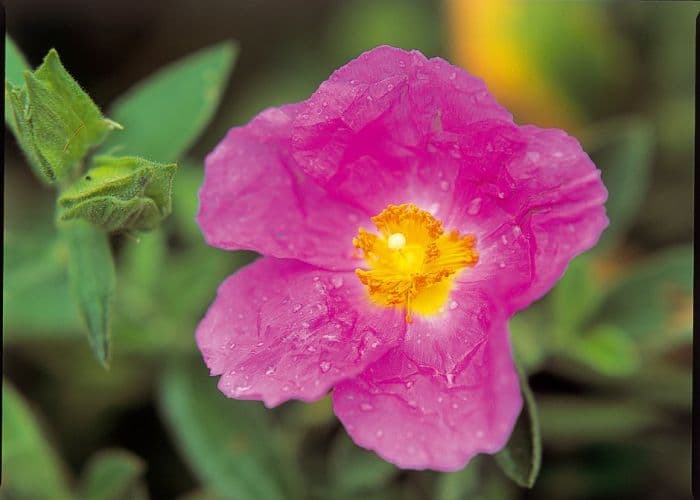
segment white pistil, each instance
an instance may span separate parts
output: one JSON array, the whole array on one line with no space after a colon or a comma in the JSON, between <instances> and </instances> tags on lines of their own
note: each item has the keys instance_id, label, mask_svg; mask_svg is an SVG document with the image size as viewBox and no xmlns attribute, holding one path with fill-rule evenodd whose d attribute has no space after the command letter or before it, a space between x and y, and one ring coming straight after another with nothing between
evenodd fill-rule
<instances>
[{"instance_id":1,"label":"white pistil","mask_svg":"<svg viewBox=\"0 0 700 500\"><path fill-rule=\"evenodd\" d=\"M387 241L388 248L394 250L398 250L404 248L406 244L406 239L404 234L398 232L390 235Z\"/></svg>"}]
</instances>

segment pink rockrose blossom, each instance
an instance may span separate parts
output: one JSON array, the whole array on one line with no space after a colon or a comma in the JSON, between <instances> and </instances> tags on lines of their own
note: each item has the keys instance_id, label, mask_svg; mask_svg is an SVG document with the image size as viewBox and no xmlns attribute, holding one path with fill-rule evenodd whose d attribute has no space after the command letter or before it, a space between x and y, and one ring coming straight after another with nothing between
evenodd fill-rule
<instances>
[{"instance_id":1,"label":"pink rockrose blossom","mask_svg":"<svg viewBox=\"0 0 700 500\"><path fill-rule=\"evenodd\" d=\"M333 73L307 101L265 110L245 126L233 128L208 157L197 219L208 244L229 250L252 249L263 256L224 281L196 333L196 342L212 375L220 376L219 389L229 398L261 400L270 408L292 399L315 402L332 389L333 409L354 441L400 467L449 471L461 468L477 453L495 453L505 445L523 405L506 323L513 314L543 296L563 274L570 259L593 246L608 223L603 205L608 196L599 172L576 140L560 130L515 125L509 112L497 103L482 81L439 58L428 59L420 53L384 46L368 51Z\"/></svg>"}]
</instances>

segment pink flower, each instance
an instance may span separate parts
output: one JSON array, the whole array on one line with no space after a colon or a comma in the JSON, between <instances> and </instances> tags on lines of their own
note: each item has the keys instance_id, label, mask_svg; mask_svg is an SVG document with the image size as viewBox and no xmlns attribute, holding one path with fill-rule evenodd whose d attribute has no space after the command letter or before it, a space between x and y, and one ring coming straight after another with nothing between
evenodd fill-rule
<instances>
[{"instance_id":1,"label":"pink flower","mask_svg":"<svg viewBox=\"0 0 700 500\"><path fill-rule=\"evenodd\" d=\"M196 340L212 375L220 375L219 388L227 397L262 400L269 408L291 399L318 401L332 388L334 410L355 442L403 468L446 470L461 469L475 453L494 453L505 445L523 404L508 337L507 320L516 312L544 295L563 273L570 259L594 245L607 224L603 203L607 196L599 172L577 142L562 131L515 125L510 114L497 103L480 80L438 58L426 59L421 53L382 46L365 53L335 72L307 101L264 110L246 126L233 128L206 160L206 177L200 192L199 223L208 243L226 249L250 249L264 256L226 280L196 332Z\"/></svg>"}]
</instances>

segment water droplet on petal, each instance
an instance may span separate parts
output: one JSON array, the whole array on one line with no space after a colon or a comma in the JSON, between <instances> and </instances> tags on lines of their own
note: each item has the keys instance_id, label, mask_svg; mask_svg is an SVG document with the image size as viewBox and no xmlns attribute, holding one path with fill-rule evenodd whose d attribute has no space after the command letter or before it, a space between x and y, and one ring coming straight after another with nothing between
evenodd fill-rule
<instances>
[{"instance_id":1,"label":"water droplet on petal","mask_svg":"<svg viewBox=\"0 0 700 500\"><path fill-rule=\"evenodd\" d=\"M330 362L326 361L322 361L319 365L321 372L326 373L329 371L332 365Z\"/></svg>"},{"instance_id":2,"label":"water droplet on petal","mask_svg":"<svg viewBox=\"0 0 700 500\"><path fill-rule=\"evenodd\" d=\"M293 306L292 311L293 312L295 313L301 310L302 306L302 305L297 303Z\"/></svg>"},{"instance_id":3,"label":"water droplet on petal","mask_svg":"<svg viewBox=\"0 0 700 500\"><path fill-rule=\"evenodd\" d=\"M501 235L501 241L503 245L507 245L508 241L506 236L505 235Z\"/></svg>"},{"instance_id":4,"label":"water droplet on petal","mask_svg":"<svg viewBox=\"0 0 700 500\"><path fill-rule=\"evenodd\" d=\"M481 207L482 199L478 197L473 199L470 203L466 212L470 215L475 215L479 213Z\"/></svg>"},{"instance_id":5,"label":"water droplet on petal","mask_svg":"<svg viewBox=\"0 0 700 500\"><path fill-rule=\"evenodd\" d=\"M265 374L269 376L270 375L274 374L276 370L275 367L271 366L269 367L268 367L265 373Z\"/></svg>"},{"instance_id":6,"label":"water droplet on petal","mask_svg":"<svg viewBox=\"0 0 700 500\"><path fill-rule=\"evenodd\" d=\"M381 438L383 435L383 431L382 429L378 429L376 432L376 436L377 438Z\"/></svg>"},{"instance_id":7,"label":"water droplet on petal","mask_svg":"<svg viewBox=\"0 0 700 500\"><path fill-rule=\"evenodd\" d=\"M450 386L454 385L455 379L455 374L453 373L448 373L445 375L448 385Z\"/></svg>"},{"instance_id":8,"label":"water droplet on petal","mask_svg":"<svg viewBox=\"0 0 700 500\"><path fill-rule=\"evenodd\" d=\"M252 387L253 386L247 385L243 386L238 386L234 388L235 393L238 394L249 391Z\"/></svg>"},{"instance_id":9,"label":"water droplet on petal","mask_svg":"<svg viewBox=\"0 0 700 500\"><path fill-rule=\"evenodd\" d=\"M451 310L455 310L458 306L458 302L454 301L451 301L449 305L449 309Z\"/></svg>"},{"instance_id":10,"label":"water droplet on petal","mask_svg":"<svg viewBox=\"0 0 700 500\"><path fill-rule=\"evenodd\" d=\"M373 410L374 407L369 403L363 402L362 404L361 402L360 409L363 411L369 411Z\"/></svg>"},{"instance_id":11,"label":"water droplet on petal","mask_svg":"<svg viewBox=\"0 0 700 500\"><path fill-rule=\"evenodd\" d=\"M440 189L444 191L447 191L449 188L449 182L445 180L444 180L440 182Z\"/></svg>"},{"instance_id":12,"label":"water droplet on petal","mask_svg":"<svg viewBox=\"0 0 700 500\"><path fill-rule=\"evenodd\" d=\"M342 287L344 282L342 276L333 276L332 280L331 280L333 285L336 289Z\"/></svg>"},{"instance_id":13,"label":"water droplet on petal","mask_svg":"<svg viewBox=\"0 0 700 500\"><path fill-rule=\"evenodd\" d=\"M504 199L505 195L505 193L503 192L498 192L497 196L498 196L499 199Z\"/></svg>"},{"instance_id":14,"label":"water droplet on petal","mask_svg":"<svg viewBox=\"0 0 700 500\"><path fill-rule=\"evenodd\" d=\"M405 382L405 386L408 390L409 389L414 385L413 381L409 380Z\"/></svg>"},{"instance_id":15,"label":"water droplet on petal","mask_svg":"<svg viewBox=\"0 0 700 500\"><path fill-rule=\"evenodd\" d=\"M507 267L506 266L505 262L501 261L499 264L499 268L503 269L503 268Z\"/></svg>"}]
</instances>

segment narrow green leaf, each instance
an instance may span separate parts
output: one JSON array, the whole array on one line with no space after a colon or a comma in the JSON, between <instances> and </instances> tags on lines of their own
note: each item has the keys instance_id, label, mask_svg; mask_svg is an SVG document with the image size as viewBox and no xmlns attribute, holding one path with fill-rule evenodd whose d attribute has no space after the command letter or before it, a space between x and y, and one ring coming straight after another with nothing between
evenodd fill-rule
<instances>
[{"instance_id":1,"label":"narrow green leaf","mask_svg":"<svg viewBox=\"0 0 700 500\"><path fill-rule=\"evenodd\" d=\"M566 353L572 358L582 363L604 375L614 377L630 376L637 371L640 365L640 354L636 343L621 329L612 325L601 324L597 326L591 331L574 339L566 346Z\"/></svg>"},{"instance_id":2,"label":"narrow green leaf","mask_svg":"<svg viewBox=\"0 0 700 500\"><path fill-rule=\"evenodd\" d=\"M88 339L92 349L99 362L106 367L109 361L111 300L115 289L115 269L107 235L99 229L84 221L77 220L59 223L59 230L67 245L68 253L68 266L70 283L88 331Z\"/></svg>"},{"instance_id":3,"label":"narrow green leaf","mask_svg":"<svg viewBox=\"0 0 700 500\"><path fill-rule=\"evenodd\" d=\"M538 410L544 438L548 445L560 448L573 447L594 443L604 443L634 438L663 420L663 416L655 409L647 405L631 401L555 396L544 396L539 399Z\"/></svg>"},{"instance_id":4,"label":"narrow green leaf","mask_svg":"<svg viewBox=\"0 0 700 500\"><path fill-rule=\"evenodd\" d=\"M79 489L79 498L86 500L115 500L143 498L148 498L143 496L138 496L142 486L140 479L146 468L145 462L137 456L124 450L115 449L102 451L91 458L83 472Z\"/></svg>"},{"instance_id":5,"label":"narrow green leaf","mask_svg":"<svg viewBox=\"0 0 700 500\"><path fill-rule=\"evenodd\" d=\"M332 484L332 491L348 495L356 496L367 490L379 488L397 474L398 470L395 466L379 458L376 454L360 448L353 443L344 432L338 435L332 446L329 459L330 473Z\"/></svg>"},{"instance_id":6,"label":"narrow green leaf","mask_svg":"<svg viewBox=\"0 0 700 500\"><path fill-rule=\"evenodd\" d=\"M13 105L9 100L9 90L8 83L15 87L20 87L23 83L23 72L31 69L24 56L11 38L6 35L5 43L5 120L8 125L15 136L17 135L17 127L14 116L13 109Z\"/></svg>"},{"instance_id":7,"label":"narrow green leaf","mask_svg":"<svg viewBox=\"0 0 700 500\"><path fill-rule=\"evenodd\" d=\"M149 230L157 226L172 211L172 188L173 178L177 168L176 164L160 164L137 157L121 157L99 156L94 159L94 166L80 179L63 191L58 201L61 220L84 219L100 227L106 231Z\"/></svg>"},{"instance_id":8,"label":"narrow green leaf","mask_svg":"<svg viewBox=\"0 0 700 500\"><path fill-rule=\"evenodd\" d=\"M112 109L112 116L125 126L124 131L109 138L103 147L102 151L117 151L129 154L136 154L159 161L176 161L190 147L209 122L218 104L237 54L237 45L227 41L200 51L164 68L130 90L115 103Z\"/></svg>"},{"instance_id":9,"label":"narrow green leaf","mask_svg":"<svg viewBox=\"0 0 700 500\"><path fill-rule=\"evenodd\" d=\"M3 382L2 409L2 478L0 490L0 498L33 499L72 499L68 486L65 467L48 442L29 406L12 386L7 382Z\"/></svg>"},{"instance_id":10,"label":"narrow green leaf","mask_svg":"<svg viewBox=\"0 0 700 500\"><path fill-rule=\"evenodd\" d=\"M535 483L540 469L542 450L539 419L536 402L528 383L527 376L519 369L523 399L523 408L509 440L504 449L495 455L496 461L506 475L521 486L531 488Z\"/></svg>"},{"instance_id":11,"label":"narrow green leaf","mask_svg":"<svg viewBox=\"0 0 700 500\"><path fill-rule=\"evenodd\" d=\"M205 487L225 497L240 500L256 499L277 500L295 498L296 494L286 491L283 469L294 470L297 464L284 455L281 441L275 440L274 427L269 413L259 402L229 400L217 390L215 380L208 377L203 366L197 370L181 365L176 365L167 370L162 379L160 398L162 414L172 433L184 457Z\"/></svg>"},{"instance_id":12,"label":"narrow green leaf","mask_svg":"<svg viewBox=\"0 0 700 500\"><path fill-rule=\"evenodd\" d=\"M557 283L550 295L552 303L552 333L563 342L567 342L585 325L586 321L591 319L592 314L598 306L601 299L602 294L594 279L590 264L590 257L584 254L577 257L570 263L563 278Z\"/></svg>"},{"instance_id":13,"label":"narrow green leaf","mask_svg":"<svg viewBox=\"0 0 700 500\"><path fill-rule=\"evenodd\" d=\"M608 190L608 199L606 203L606 210L611 224L604 232L598 247L606 246L623 237L642 205L649 183L654 143L654 133L648 121L637 117L624 120L618 120L604 124L594 131L590 146L587 150L596 164L601 169L603 182Z\"/></svg>"},{"instance_id":14,"label":"narrow green leaf","mask_svg":"<svg viewBox=\"0 0 700 500\"><path fill-rule=\"evenodd\" d=\"M46 337L72 337L81 333L81 323L76 305L69 292L67 267L67 252L65 243L55 235L55 230L47 233L38 223L30 233L20 233L6 228L4 246L3 323L6 341L20 340L39 336Z\"/></svg>"},{"instance_id":15,"label":"narrow green leaf","mask_svg":"<svg viewBox=\"0 0 700 500\"><path fill-rule=\"evenodd\" d=\"M675 317L683 313L685 308L690 320L692 313L690 298L692 287L693 259L693 250L691 244L664 250L638 265L609 289L601 303L601 308L598 314L600 321L618 326L632 337L640 339L645 338L668 342L674 334L674 325Z\"/></svg>"},{"instance_id":16,"label":"narrow green leaf","mask_svg":"<svg viewBox=\"0 0 700 500\"><path fill-rule=\"evenodd\" d=\"M457 471L439 475L436 491L436 500L462 500L474 498L479 490L481 479L479 472L480 464L478 463L480 459L478 456L473 458L464 469Z\"/></svg>"},{"instance_id":17,"label":"narrow green leaf","mask_svg":"<svg viewBox=\"0 0 700 500\"><path fill-rule=\"evenodd\" d=\"M25 57L21 52L15 43L7 34L5 37L5 80L16 86L22 85L23 81L23 71L31 69Z\"/></svg>"}]
</instances>

